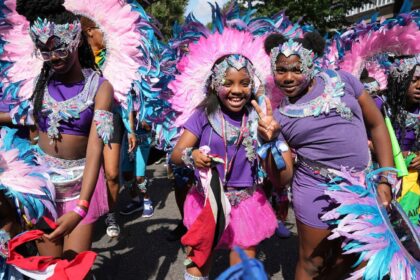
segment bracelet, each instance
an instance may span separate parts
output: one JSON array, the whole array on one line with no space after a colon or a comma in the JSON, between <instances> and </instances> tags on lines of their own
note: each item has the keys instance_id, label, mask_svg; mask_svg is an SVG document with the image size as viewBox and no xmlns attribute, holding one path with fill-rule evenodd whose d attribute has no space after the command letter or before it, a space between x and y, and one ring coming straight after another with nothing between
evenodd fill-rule
<instances>
[{"instance_id":1,"label":"bracelet","mask_svg":"<svg viewBox=\"0 0 420 280\"><path fill-rule=\"evenodd\" d=\"M89 205L90 203L86 200L79 200L77 204L79 206L81 206L87 209L89 209Z\"/></svg>"},{"instance_id":2,"label":"bracelet","mask_svg":"<svg viewBox=\"0 0 420 280\"><path fill-rule=\"evenodd\" d=\"M81 207L80 206L76 206L72 211L73 211L81 217L82 219L86 217L87 213L86 210L85 210Z\"/></svg>"},{"instance_id":3,"label":"bracelet","mask_svg":"<svg viewBox=\"0 0 420 280\"><path fill-rule=\"evenodd\" d=\"M194 161L192 156L193 148L191 147L187 148L185 148L182 152L182 156L181 158L184 163L186 167L193 169L194 169Z\"/></svg>"}]
</instances>

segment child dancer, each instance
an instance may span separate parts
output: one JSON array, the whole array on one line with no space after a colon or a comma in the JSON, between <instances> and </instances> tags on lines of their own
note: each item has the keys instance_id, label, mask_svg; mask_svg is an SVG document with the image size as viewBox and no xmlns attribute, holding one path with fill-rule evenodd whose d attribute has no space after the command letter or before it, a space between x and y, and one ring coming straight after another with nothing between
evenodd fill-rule
<instances>
[{"instance_id":1,"label":"child dancer","mask_svg":"<svg viewBox=\"0 0 420 280\"><path fill-rule=\"evenodd\" d=\"M265 41L265 49L271 56L273 74L277 85L287 97L276 111L275 116L281 127L282 134L287 142L297 152L298 162L292 184L293 204L297 222L299 241L299 260L297 265L295 278L301 280L322 276L331 279L338 279L344 275L351 264L345 262L340 251L340 244L326 240L331 232L327 224L319 218L331 205L325 194L325 185L334 175L329 169L349 168L354 172L364 171L369 165L368 143L364 120L370 132L376 149L378 161L381 167L392 166L393 162L389 137L382 116L363 86L356 78L344 72L329 71L317 73L315 57L321 57L326 42L316 33L307 33L303 39L287 39L279 34L270 35ZM390 184L385 173L378 187L378 193L384 204L390 203L391 197Z\"/></svg>"}]
</instances>

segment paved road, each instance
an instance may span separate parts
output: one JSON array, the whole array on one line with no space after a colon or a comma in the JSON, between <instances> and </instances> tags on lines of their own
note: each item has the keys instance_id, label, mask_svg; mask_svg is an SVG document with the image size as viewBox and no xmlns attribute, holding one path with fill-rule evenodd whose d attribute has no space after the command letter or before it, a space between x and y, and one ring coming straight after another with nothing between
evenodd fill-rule
<instances>
[{"instance_id":1,"label":"paved road","mask_svg":"<svg viewBox=\"0 0 420 280\"><path fill-rule=\"evenodd\" d=\"M179 242L168 242L166 238L170 230L175 228L180 216L176 206L173 189L171 183L166 177L165 166L162 164L148 166L148 176L153 179L151 194L155 207L155 215L150 218L143 218L138 213L128 217L119 216L119 222L122 227L122 235L117 239L110 239L105 233L104 219L98 221L95 230L93 249L98 255L94 268L94 274L98 280L138 280L155 279L159 280L166 279L173 280L183 279L185 253L183 248ZM297 258L297 237L293 214L290 210L288 221L294 222L288 225L294 234L290 239L281 239L275 236L261 243L258 249L258 258L263 262L267 273L272 280L293 279L295 266ZM210 279L213 279L228 267L228 251L220 251L216 256ZM123 190L120 196L119 207L128 202L128 194Z\"/></svg>"}]
</instances>

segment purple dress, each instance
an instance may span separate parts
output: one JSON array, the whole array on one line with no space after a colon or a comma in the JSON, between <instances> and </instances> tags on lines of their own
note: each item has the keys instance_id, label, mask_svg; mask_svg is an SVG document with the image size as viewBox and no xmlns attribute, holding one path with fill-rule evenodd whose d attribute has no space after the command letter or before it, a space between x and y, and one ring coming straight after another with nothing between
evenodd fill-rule
<instances>
[{"instance_id":1,"label":"purple dress","mask_svg":"<svg viewBox=\"0 0 420 280\"><path fill-rule=\"evenodd\" d=\"M276 109L274 116L281 126L283 136L291 148L295 150L298 156L317 162L334 169L339 169L343 166L358 171L364 170L369 165L369 157L368 142L361 108L357 100L363 92L364 88L360 81L346 72L337 71L344 85L344 94L341 99L353 114L351 120L344 118L333 109L327 114L322 114L318 116L294 117L287 116ZM293 202L295 214L299 221L312 227L325 229L329 226L320 220L320 216L329 207L330 202L324 194L326 187L320 185L329 181L324 177L316 174L311 170L299 163L294 174L292 185ZM317 75L315 84L312 89L298 100L295 104L307 103L324 93L325 81Z\"/></svg>"}]
</instances>

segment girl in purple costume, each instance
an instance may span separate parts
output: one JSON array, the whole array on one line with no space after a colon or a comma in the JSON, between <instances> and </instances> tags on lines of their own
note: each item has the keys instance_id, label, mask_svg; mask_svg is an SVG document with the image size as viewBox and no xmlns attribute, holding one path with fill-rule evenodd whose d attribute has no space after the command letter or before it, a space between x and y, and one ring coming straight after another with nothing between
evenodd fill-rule
<instances>
[{"instance_id":1,"label":"girl in purple costume","mask_svg":"<svg viewBox=\"0 0 420 280\"><path fill-rule=\"evenodd\" d=\"M420 182L419 178L420 162L420 84L420 55L412 56L395 57L388 79L388 88L385 93L387 102L391 111L391 121L395 129L397 138L407 164L409 174L402 179L402 190L398 201L405 211L414 225L419 226L420 222ZM382 99L377 99L376 102L380 109L383 103Z\"/></svg>"},{"instance_id":2,"label":"girl in purple costume","mask_svg":"<svg viewBox=\"0 0 420 280\"><path fill-rule=\"evenodd\" d=\"M90 249L94 221L107 211L106 189L102 171L100 175L101 158L103 147L112 133L112 116L111 109L113 92L112 85L98 74L93 54L82 33L80 23L76 15L66 10L60 1L35 1L19 0L15 10L30 21L30 35L35 44L40 58L44 60L43 68L37 80L32 98L34 118L39 129L39 152L50 166L61 170L51 174L51 180L55 182L57 212L59 217L57 221L58 227L37 242L40 254L49 256L71 258L77 253Z\"/></svg>"},{"instance_id":3,"label":"girl in purple costume","mask_svg":"<svg viewBox=\"0 0 420 280\"><path fill-rule=\"evenodd\" d=\"M328 167L339 171L343 166L355 172L365 171L369 164L368 141L365 128L365 122L371 133L376 148L378 161L382 168L393 164L390 142L382 116L375 106L373 101L358 80L349 74L341 71L322 72L316 75L314 59L321 56L326 43L318 33L307 33L303 39L288 40L279 34L272 34L266 39L265 46L266 53L271 54L273 74L277 85L287 97L274 114L281 127L282 133L286 141L298 154L298 162L292 184L293 204L296 217L299 239L299 258L294 279L304 280L322 276L326 279L341 279L346 273L353 261L341 255L340 245L326 239L331 232L327 224L320 220L322 213L330 207L330 202L324 193L326 186L321 186L330 180L333 175L329 172ZM386 177L381 177L382 182L378 186L378 194L385 205L391 201L391 189Z\"/></svg>"},{"instance_id":4,"label":"girl in purple costume","mask_svg":"<svg viewBox=\"0 0 420 280\"><path fill-rule=\"evenodd\" d=\"M250 136L244 136L243 144L236 142L242 138L241 133L249 129L249 125L255 112L250 105L252 96L252 82L254 78L246 66L251 63L241 55L230 55L221 58L215 63L209 84L207 97L188 120L184 126L185 130L174 149L171 158L173 163L179 165L192 165L196 168L209 168L211 164L211 158L200 151L197 147L209 146L211 154L223 157L227 163L218 165L217 170L224 186L224 190L231 203L230 222L216 247L232 249L235 245L243 248L249 257L256 257L256 246L263 240L273 234L277 226L276 217L262 190L256 187L257 169L257 159L255 142L251 141L244 145ZM194 186L188 195L184 207L184 224L189 228L197 218L204 205L204 197L200 192L200 187ZM272 117L271 107L268 100L267 116L263 114L256 102L251 102L261 117L258 126L258 135L267 141L277 138L278 125ZM210 258L202 268L194 265L188 266L185 279L208 279L211 262ZM275 173L284 185L290 180L292 165L290 150L282 153L287 168ZM266 163L272 171L277 170L270 153L267 159ZM238 255L232 251L230 255L230 265L240 262ZM221 120L226 130L220 130L216 123ZM242 61L241 66L228 61ZM232 162L231 168L225 168ZM217 82L218 78L222 78L221 82ZM195 175L198 179L198 170Z\"/></svg>"}]
</instances>

